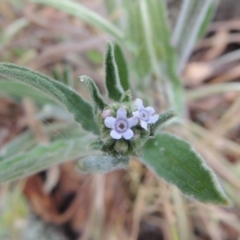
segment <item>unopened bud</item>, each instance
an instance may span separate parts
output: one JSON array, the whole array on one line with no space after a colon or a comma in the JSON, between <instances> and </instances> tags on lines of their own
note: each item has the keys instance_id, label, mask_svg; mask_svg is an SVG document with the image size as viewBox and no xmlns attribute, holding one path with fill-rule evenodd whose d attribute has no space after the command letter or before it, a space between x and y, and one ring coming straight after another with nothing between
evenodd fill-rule
<instances>
[{"instance_id":1,"label":"unopened bud","mask_svg":"<svg viewBox=\"0 0 240 240\"><path fill-rule=\"evenodd\" d=\"M114 149L119 153L123 154L127 153L129 146L128 147L128 142L122 139L117 141L116 142L114 146Z\"/></svg>"},{"instance_id":2,"label":"unopened bud","mask_svg":"<svg viewBox=\"0 0 240 240\"><path fill-rule=\"evenodd\" d=\"M103 119L107 118L107 117L111 116L111 110L105 110L101 113L103 114L101 115Z\"/></svg>"}]
</instances>

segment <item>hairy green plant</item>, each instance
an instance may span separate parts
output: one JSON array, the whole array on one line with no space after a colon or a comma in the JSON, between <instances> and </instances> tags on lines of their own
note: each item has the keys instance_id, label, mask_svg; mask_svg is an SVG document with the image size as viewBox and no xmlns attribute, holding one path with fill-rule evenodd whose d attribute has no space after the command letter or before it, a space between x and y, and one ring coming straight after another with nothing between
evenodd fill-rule
<instances>
[{"instance_id":1,"label":"hairy green plant","mask_svg":"<svg viewBox=\"0 0 240 240\"><path fill-rule=\"evenodd\" d=\"M20 85L21 92L15 91L10 87L6 93L18 97L26 95L36 98L39 104L43 104L50 100L52 108L61 115L67 115L67 119L72 120L63 108L57 109L54 101L61 104L68 111L72 114L75 120L80 126L71 130L68 139L55 139L47 145L39 145L30 141L29 132L20 137L26 141L26 146L21 140L12 142L5 146L0 153L0 183L27 176L59 163L73 159L78 159L76 166L80 172L99 172L104 173L122 168L127 168L132 156L138 159L153 171L158 176L171 184L175 185L186 195L201 202L228 205L229 201L211 169L207 167L202 157L194 150L190 144L172 134L161 131L163 125L176 116L180 119L185 113L185 96L180 75L197 39L203 34L216 5L215 0L192 1L184 0L177 23L173 31L169 26L166 4L164 0L105 0L109 13L113 14L120 8L124 14L112 23L74 1L66 0L29 0L38 3L47 4L60 10L82 19L88 23L112 35L115 39L114 45L108 42L105 57L105 84L107 96L102 96L94 80L87 76L80 76L80 80L85 83L92 101L87 101L70 87L71 83L69 70L64 71L63 76L54 70L53 75L56 80L26 68L7 63L0 63L0 75L14 80L8 83L14 88ZM140 98L132 99L132 90L134 89L134 97L141 93L141 96L153 95L149 85L154 86L154 94L157 98L164 97L168 103L164 105L165 112L156 115L154 108L146 105ZM131 55L131 60L124 59L126 54ZM30 93L25 89L34 88L34 92ZM23 88L20 84L26 84L27 88ZM7 84L5 79L0 85ZM129 82L132 78L138 80ZM15 154L13 149L19 150Z\"/></svg>"},{"instance_id":2,"label":"hairy green plant","mask_svg":"<svg viewBox=\"0 0 240 240\"><path fill-rule=\"evenodd\" d=\"M105 59L105 83L107 91L107 95L112 101L106 101L106 97L102 96L94 80L87 76L80 76L81 81L85 83L90 93L91 103L82 98L79 94L60 82L26 68L7 63L0 63L0 75L19 81L42 92L55 101L60 103L75 117L75 121L87 131L78 131L77 136L66 139L58 139L46 145L37 145L31 142L25 146L32 146L29 150L21 151L15 154L11 151L13 145L16 149L22 141L12 143L4 147L0 153L0 182L10 181L21 177L30 175L56 164L73 159L79 159L76 167L81 172L99 172L104 173L118 169L127 167L132 156L137 158L156 173L159 177L170 183L175 185L185 194L190 197L206 203L212 203L225 205L229 203L213 172L207 167L202 158L191 146L183 140L171 134L162 132L161 126L177 115L175 111L167 111L161 114L156 114L154 108L150 106L146 107L141 99L132 100L131 92L126 86L130 86L123 74L119 76L119 70L115 58L114 47L108 42ZM29 136L24 134L23 138L27 143ZM125 61L122 54L121 61Z\"/></svg>"}]
</instances>

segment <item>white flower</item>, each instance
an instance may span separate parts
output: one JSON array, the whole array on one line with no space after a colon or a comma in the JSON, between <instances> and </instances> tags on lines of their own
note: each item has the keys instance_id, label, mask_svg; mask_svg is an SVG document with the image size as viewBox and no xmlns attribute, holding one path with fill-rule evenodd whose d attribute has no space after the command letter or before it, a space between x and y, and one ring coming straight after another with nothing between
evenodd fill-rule
<instances>
[{"instance_id":1,"label":"white flower","mask_svg":"<svg viewBox=\"0 0 240 240\"><path fill-rule=\"evenodd\" d=\"M137 98L135 102L137 106L138 110L138 111L133 112L133 116L138 118L140 119L140 123L141 127L147 130L147 124L152 124L158 121L160 115L154 114L155 112L154 108L149 106L145 108L141 99Z\"/></svg>"},{"instance_id":2,"label":"white flower","mask_svg":"<svg viewBox=\"0 0 240 240\"><path fill-rule=\"evenodd\" d=\"M110 133L110 136L114 139L119 139L123 137L123 138L127 140L132 138L134 134L132 130L130 128L138 124L138 119L134 117L128 118L127 119L127 114L126 109L125 109L122 107L118 109L117 114L117 118L112 117L108 117L104 120L105 126L112 129Z\"/></svg>"}]
</instances>

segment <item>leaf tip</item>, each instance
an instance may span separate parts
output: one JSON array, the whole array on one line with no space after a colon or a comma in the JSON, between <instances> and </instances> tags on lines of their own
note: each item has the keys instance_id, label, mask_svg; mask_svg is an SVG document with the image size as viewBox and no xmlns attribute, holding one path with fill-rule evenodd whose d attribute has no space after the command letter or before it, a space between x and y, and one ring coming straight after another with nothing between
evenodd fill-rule
<instances>
[{"instance_id":1,"label":"leaf tip","mask_svg":"<svg viewBox=\"0 0 240 240\"><path fill-rule=\"evenodd\" d=\"M84 76L82 75L83 76L79 76L79 80L82 82L84 82Z\"/></svg>"}]
</instances>

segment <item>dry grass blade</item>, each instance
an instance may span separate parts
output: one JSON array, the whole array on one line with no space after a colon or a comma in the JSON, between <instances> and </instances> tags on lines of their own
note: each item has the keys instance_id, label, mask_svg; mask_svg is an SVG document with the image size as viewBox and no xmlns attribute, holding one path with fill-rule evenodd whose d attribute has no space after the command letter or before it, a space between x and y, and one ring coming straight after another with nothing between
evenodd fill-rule
<instances>
[{"instance_id":1,"label":"dry grass blade","mask_svg":"<svg viewBox=\"0 0 240 240\"><path fill-rule=\"evenodd\" d=\"M189 132L194 132L198 136L201 138L208 144L215 147L218 150L222 152L223 150L225 153L234 154L237 156L240 156L240 149L238 144L230 140L219 136L196 124L190 121L186 121L184 124L185 127L191 131Z\"/></svg>"},{"instance_id":2,"label":"dry grass blade","mask_svg":"<svg viewBox=\"0 0 240 240\"><path fill-rule=\"evenodd\" d=\"M99 44L104 42L106 39L106 35L102 35L95 38L88 39L81 42L73 42L61 43L54 46L52 46L47 49L41 54L32 61L29 65L30 68L35 69L40 69L45 66L62 58L66 56L66 54L73 53L83 53L90 49L91 49Z\"/></svg>"},{"instance_id":3,"label":"dry grass blade","mask_svg":"<svg viewBox=\"0 0 240 240\"><path fill-rule=\"evenodd\" d=\"M237 98L232 104L229 108L220 119L216 122L211 130L212 130L216 135L223 136L231 129L240 125L240 119L235 117L236 116L238 115L240 108L240 96L239 93Z\"/></svg>"}]
</instances>

